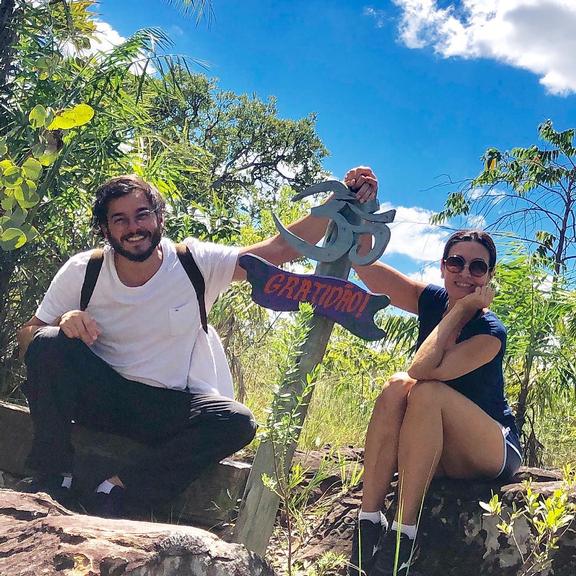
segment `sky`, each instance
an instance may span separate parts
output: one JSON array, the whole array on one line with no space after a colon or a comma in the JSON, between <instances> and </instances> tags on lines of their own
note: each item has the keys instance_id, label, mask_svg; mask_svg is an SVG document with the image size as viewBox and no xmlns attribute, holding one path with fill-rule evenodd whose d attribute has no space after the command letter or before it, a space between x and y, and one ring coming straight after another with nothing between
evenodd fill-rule
<instances>
[{"instance_id":1,"label":"sky","mask_svg":"<svg viewBox=\"0 0 576 576\"><path fill-rule=\"evenodd\" d=\"M315 112L318 133L330 153L323 166L340 179L349 167L370 165L380 178L379 201L398 210L385 260L405 273L430 281L440 282L438 263L448 231L427 224L431 213L441 210L447 194L458 189L455 183L476 176L482 169L481 156L489 146L504 150L538 143L537 126L548 118L559 131L576 126L576 0L383 0L379 2L312 0L274 2L267 0L212 0L212 16L197 23L194 16L186 16L170 2L159 0L101 0L97 11L103 44L115 43L144 27L161 27L175 43L172 51L203 62L208 67L195 69L219 80L219 88L256 95L261 98L276 97L280 117L296 119Z\"/></svg>"}]
</instances>

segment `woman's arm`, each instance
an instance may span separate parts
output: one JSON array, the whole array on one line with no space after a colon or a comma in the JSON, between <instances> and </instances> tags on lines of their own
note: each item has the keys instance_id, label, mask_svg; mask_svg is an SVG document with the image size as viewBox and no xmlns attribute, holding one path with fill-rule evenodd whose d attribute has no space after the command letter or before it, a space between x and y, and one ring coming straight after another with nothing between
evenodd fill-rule
<instances>
[{"instance_id":1,"label":"woman's arm","mask_svg":"<svg viewBox=\"0 0 576 576\"><path fill-rule=\"evenodd\" d=\"M354 266L356 273L371 291L388 295L393 305L406 311L418 314L418 300L426 284L414 280L387 265L378 261L368 266ZM349 171L345 176L346 185L355 190L369 183L377 182L377 178L371 168L360 166ZM371 247L371 236L365 234L361 239L359 254L364 256Z\"/></svg>"},{"instance_id":2,"label":"woman's arm","mask_svg":"<svg viewBox=\"0 0 576 576\"><path fill-rule=\"evenodd\" d=\"M477 288L475 292L457 301L454 306L434 329L419 348L408 371L410 376L418 380L450 380L466 374L490 362L498 353L501 347L501 341L495 336L484 334L477 335L458 344L454 344L455 338L463 327L474 315L479 310L488 307L494 296L493 290L486 286L481 288Z\"/></svg>"},{"instance_id":3,"label":"woman's arm","mask_svg":"<svg viewBox=\"0 0 576 576\"><path fill-rule=\"evenodd\" d=\"M367 266L355 266L354 268L359 277L373 293L384 293L390 297L391 304L403 310L416 314L418 313L418 303L420 296L426 285L410 278L397 270L379 261Z\"/></svg>"}]
</instances>

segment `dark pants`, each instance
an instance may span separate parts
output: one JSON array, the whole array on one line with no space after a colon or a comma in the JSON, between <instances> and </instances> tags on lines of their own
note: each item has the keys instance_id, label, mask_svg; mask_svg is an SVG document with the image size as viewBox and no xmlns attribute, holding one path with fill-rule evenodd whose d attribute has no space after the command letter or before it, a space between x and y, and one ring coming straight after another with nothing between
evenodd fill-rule
<instances>
[{"instance_id":1,"label":"dark pants","mask_svg":"<svg viewBox=\"0 0 576 576\"><path fill-rule=\"evenodd\" d=\"M28 380L22 388L28 400L34 428L34 440L27 464L41 473L72 472L74 451L71 442L72 421L90 428L128 437L151 447L144 458L117 471L131 497L156 501L175 497L210 464L214 464L247 445L255 436L256 426L252 413L243 405L225 397L205 394L192 394L182 391L155 387L125 379L91 351L81 340L68 338L57 327L43 327L37 331L26 353Z\"/></svg>"}]
</instances>

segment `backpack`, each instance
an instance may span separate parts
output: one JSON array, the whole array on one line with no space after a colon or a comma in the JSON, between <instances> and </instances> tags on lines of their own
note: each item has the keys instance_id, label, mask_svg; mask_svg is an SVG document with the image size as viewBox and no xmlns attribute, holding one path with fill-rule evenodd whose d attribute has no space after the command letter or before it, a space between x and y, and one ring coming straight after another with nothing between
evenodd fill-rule
<instances>
[{"instance_id":1,"label":"backpack","mask_svg":"<svg viewBox=\"0 0 576 576\"><path fill-rule=\"evenodd\" d=\"M205 302L205 281L188 247L183 243L177 243L175 246L178 257L195 290L199 304L201 324L205 332L208 334L207 316ZM81 291L80 308L83 312L87 307L94 290L104 259L104 251L98 247L92 253L88 262Z\"/></svg>"}]
</instances>

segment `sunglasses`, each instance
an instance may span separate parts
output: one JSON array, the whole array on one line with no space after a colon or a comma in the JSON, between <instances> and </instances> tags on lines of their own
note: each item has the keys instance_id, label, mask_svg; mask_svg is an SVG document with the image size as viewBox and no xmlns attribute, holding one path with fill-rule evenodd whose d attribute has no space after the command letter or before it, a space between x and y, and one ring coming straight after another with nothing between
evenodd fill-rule
<instances>
[{"instance_id":1,"label":"sunglasses","mask_svg":"<svg viewBox=\"0 0 576 576\"><path fill-rule=\"evenodd\" d=\"M472 276L480 278L488 272L489 268L488 264L482 259L474 259L468 262L461 256L457 255L452 255L443 260L447 270L452 273L461 273L467 265L469 271Z\"/></svg>"}]
</instances>

